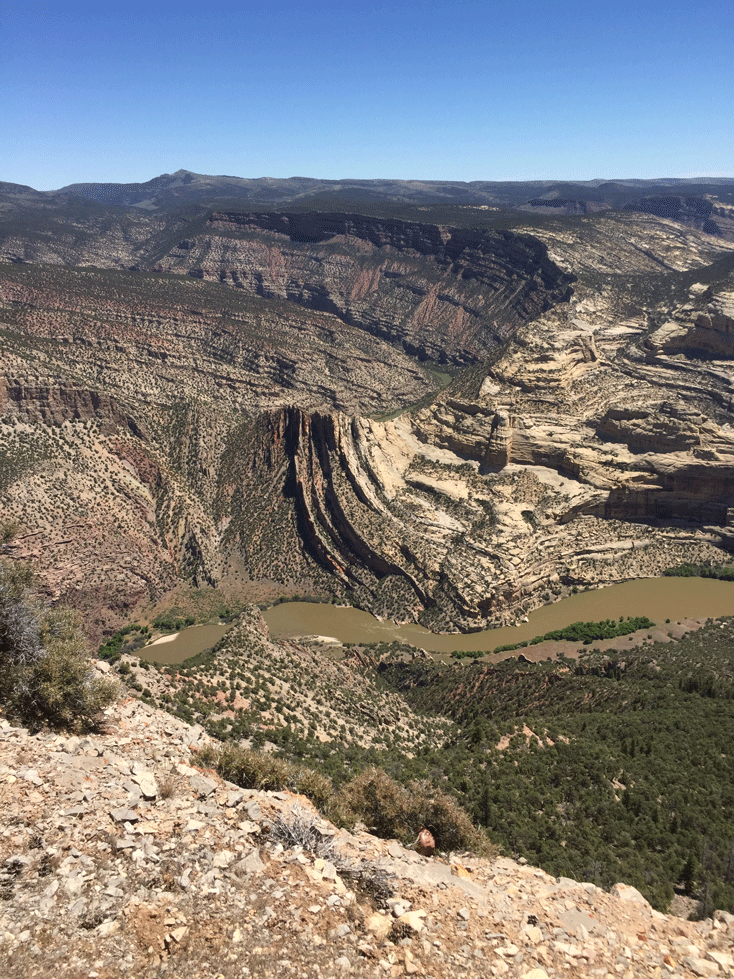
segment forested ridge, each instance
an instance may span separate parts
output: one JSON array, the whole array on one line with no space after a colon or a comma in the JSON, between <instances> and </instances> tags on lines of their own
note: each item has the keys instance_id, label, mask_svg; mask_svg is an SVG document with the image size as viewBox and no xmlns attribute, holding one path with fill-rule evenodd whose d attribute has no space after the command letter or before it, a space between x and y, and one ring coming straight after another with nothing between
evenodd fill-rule
<instances>
[{"instance_id":1,"label":"forested ridge","mask_svg":"<svg viewBox=\"0 0 734 979\"><path fill-rule=\"evenodd\" d=\"M535 664L511 659L500 663L441 666L425 660L381 663L377 673L383 682L402 693L414 709L447 713L458 722L460 731L453 743L423 759L445 775L461 801L502 847L552 872L609 886L619 879L635 884L657 907L667 907L676 888L699 897L701 914L717 907L733 910L734 900L734 624L724 619L672 643L649 643L638 650L619 652L579 651L579 659Z\"/></svg>"}]
</instances>

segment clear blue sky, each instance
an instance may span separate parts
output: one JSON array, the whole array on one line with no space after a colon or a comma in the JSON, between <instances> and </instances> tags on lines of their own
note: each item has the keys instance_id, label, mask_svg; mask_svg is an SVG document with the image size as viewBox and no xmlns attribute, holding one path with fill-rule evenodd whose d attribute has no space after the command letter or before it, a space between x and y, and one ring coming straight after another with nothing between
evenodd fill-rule
<instances>
[{"instance_id":1,"label":"clear blue sky","mask_svg":"<svg viewBox=\"0 0 734 979\"><path fill-rule=\"evenodd\" d=\"M72 182L132 182L183 168L203 173L236 175L475 180L734 175L734 2L730 0L629 0L585 2L574 0L422 0L364 3L274 0L257 4L220 2L22 3L0 0L0 179L51 190Z\"/></svg>"}]
</instances>

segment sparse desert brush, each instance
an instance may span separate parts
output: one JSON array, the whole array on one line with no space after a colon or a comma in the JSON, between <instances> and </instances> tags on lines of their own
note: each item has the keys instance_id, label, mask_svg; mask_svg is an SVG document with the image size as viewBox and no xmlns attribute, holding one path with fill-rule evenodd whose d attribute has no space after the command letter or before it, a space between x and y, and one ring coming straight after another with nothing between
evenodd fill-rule
<instances>
[{"instance_id":1,"label":"sparse desert brush","mask_svg":"<svg viewBox=\"0 0 734 979\"><path fill-rule=\"evenodd\" d=\"M205 744L202 748L197 750L193 760L199 767L208 768L216 768L218 759L220 754L220 749L212 744Z\"/></svg>"},{"instance_id":2,"label":"sparse desert brush","mask_svg":"<svg viewBox=\"0 0 734 979\"><path fill-rule=\"evenodd\" d=\"M293 766L293 770L290 785L296 791L306 796L320 811L325 811L334 795L334 787L330 778L304 766Z\"/></svg>"},{"instance_id":3,"label":"sparse desert brush","mask_svg":"<svg viewBox=\"0 0 734 979\"><path fill-rule=\"evenodd\" d=\"M45 724L74 729L90 729L98 723L102 712L119 695L115 682L96 676L91 664L86 643L76 613L63 607L49 608L32 593L32 577L28 568L3 561L0 565L0 702L9 714L35 730Z\"/></svg>"},{"instance_id":4,"label":"sparse desert brush","mask_svg":"<svg viewBox=\"0 0 734 979\"><path fill-rule=\"evenodd\" d=\"M470 850L484 856L497 856L497 851L483 830L476 828L468 814L456 801L453 797L439 789L427 780L410 782L407 789L415 803L416 816L420 813L421 819L417 821L430 828L436 840L437 846L443 851Z\"/></svg>"},{"instance_id":5,"label":"sparse desert brush","mask_svg":"<svg viewBox=\"0 0 734 979\"><path fill-rule=\"evenodd\" d=\"M317 817L310 813L304 812L296 805L287 819L280 815L273 821L270 830L270 838L282 844L286 848L292 848L298 846L324 859L333 859L336 855L333 838L323 834L316 826Z\"/></svg>"},{"instance_id":6,"label":"sparse desert brush","mask_svg":"<svg viewBox=\"0 0 734 979\"><path fill-rule=\"evenodd\" d=\"M497 851L484 831L475 827L469 816L453 798L427 780L411 782L406 786L399 784L380 768L370 766L345 785L326 811L330 819L342 825L351 825L361 819L375 835L385 838L396 838L411 844L422 827L429 827L434 837L438 848L445 851L470 850L480 855L491 857L496 855Z\"/></svg>"},{"instance_id":7,"label":"sparse desert brush","mask_svg":"<svg viewBox=\"0 0 734 979\"><path fill-rule=\"evenodd\" d=\"M244 748L235 744L225 744L220 747L208 745L201 749L196 758L198 764L215 769L222 778L243 788L270 791L289 790L306 796L318 809L325 811L334 793L331 779L310 768L283 760L267 753Z\"/></svg>"},{"instance_id":8,"label":"sparse desert brush","mask_svg":"<svg viewBox=\"0 0 734 979\"><path fill-rule=\"evenodd\" d=\"M288 787L289 766L287 762L267 754L246 749L233 745L225 745L220 749L216 764L216 768L221 777L243 788L277 791Z\"/></svg>"},{"instance_id":9,"label":"sparse desert brush","mask_svg":"<svg viewBox=\"0 0 734 979\"><path fill-rule=\"evenodd\" d=\"M339 809L346 818L346 825L354 824L358 820L362 820L370 831L383 838L407 838L411 831L408 820L410 801L407 790L380 768L371 765L341 788ZM330 819L332 814L337 818L336 805L330 809Z\"/></svg>"},{"instance_id":10,"label":"sparse desert brush","mask_svg":"<svg viewBox=\"0 0 734 979\"><path fill-rule=\"evenodd\" d=\"M176 793L176 782L173 774L169 773L159 782L159 794L162 799L168 799L174 797Z\"/></svg>"}]
</instances>

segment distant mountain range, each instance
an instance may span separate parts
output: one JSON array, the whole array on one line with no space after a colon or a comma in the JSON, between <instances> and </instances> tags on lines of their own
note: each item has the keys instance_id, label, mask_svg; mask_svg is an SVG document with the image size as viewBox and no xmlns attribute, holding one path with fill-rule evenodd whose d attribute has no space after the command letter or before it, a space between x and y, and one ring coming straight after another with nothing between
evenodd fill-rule
<instances>
[{"instance_id":1,"label":"distant mountain range","mask_svg":"<svg viewBox=\"0 0 734 979\"><path fill-rule=\"evenodd\" d=\"M0 203L61 203L63 198L83 198L103 204L124 205L153 210L170 208L171 204L235 201L250 206L275 206L295 203L318 209L332 201L389 201L412 204L450 203L460 205L508 208L529 207L571 207L580 210L618 209L638 202L640 198L691 197L713 197L724 203L734 203L734 178L662 178L651 180L629 179L578 181L477 181L469 182L377 179L326 180L302 177L279 179L204 175L181 169L172 174L163 174L143 183L76 183L51 191L37 191L28 186L0 182Z\"/></svg>"}]
</instances>

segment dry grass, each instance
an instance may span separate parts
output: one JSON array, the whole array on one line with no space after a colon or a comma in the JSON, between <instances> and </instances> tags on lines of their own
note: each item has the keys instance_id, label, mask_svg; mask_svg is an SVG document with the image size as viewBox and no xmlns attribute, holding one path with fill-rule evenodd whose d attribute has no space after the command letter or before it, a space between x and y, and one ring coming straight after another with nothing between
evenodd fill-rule
<instances>
[{"instance_id":1,"label":"dry grass","mask_svg":"<svg viewBox=\"0 0 734 979\"><path fill-rule=\"evenodd\" d=\"M435 838L437 847L442 851L469 850L488 857L496 856L497 851L485 833L473 825L469 816L452 797L426 780L409 782L407 786L401 785L379 768L371 766L346 784L341 791L341 803L351 814L351 824L362 819L372 833L383 838L396 838L411 846L421 828L428 827Z\"/></svg>"},{"instance_id":2,"label":"dry grass","mask_svg":"<svg viewBox=\"0 0 734 979\"><path fill-rule=\"evenodd\" d=\"M169 774L160 781L158 786L160 798L165 799L173 798L176 794L176 781L173 775Z\"/></svg>"},{"instance_id":3,"label":"dry grass","mask_svg":"<svg viewBox=\"0 0 734 979\"><path fill-rule=\"evenodd\" d=\"M197 755L197 763L214 768L221 777L243 788L276 791L287 789L305 795L334 825L352 827L359 821L363 821L371 832L384 839L397 838L410 847L421 828L428 827L435 838L437 847L443 851L468 850L487 857L496 856L497 851L483 830L476 828L468 815L453 798L427 780L410 782L407 786L401 785L379 768L369 767L336 792L330 779L308 768L262 753L227 744L221 747L207 746Z\"/></svg>"}]
</instances>

